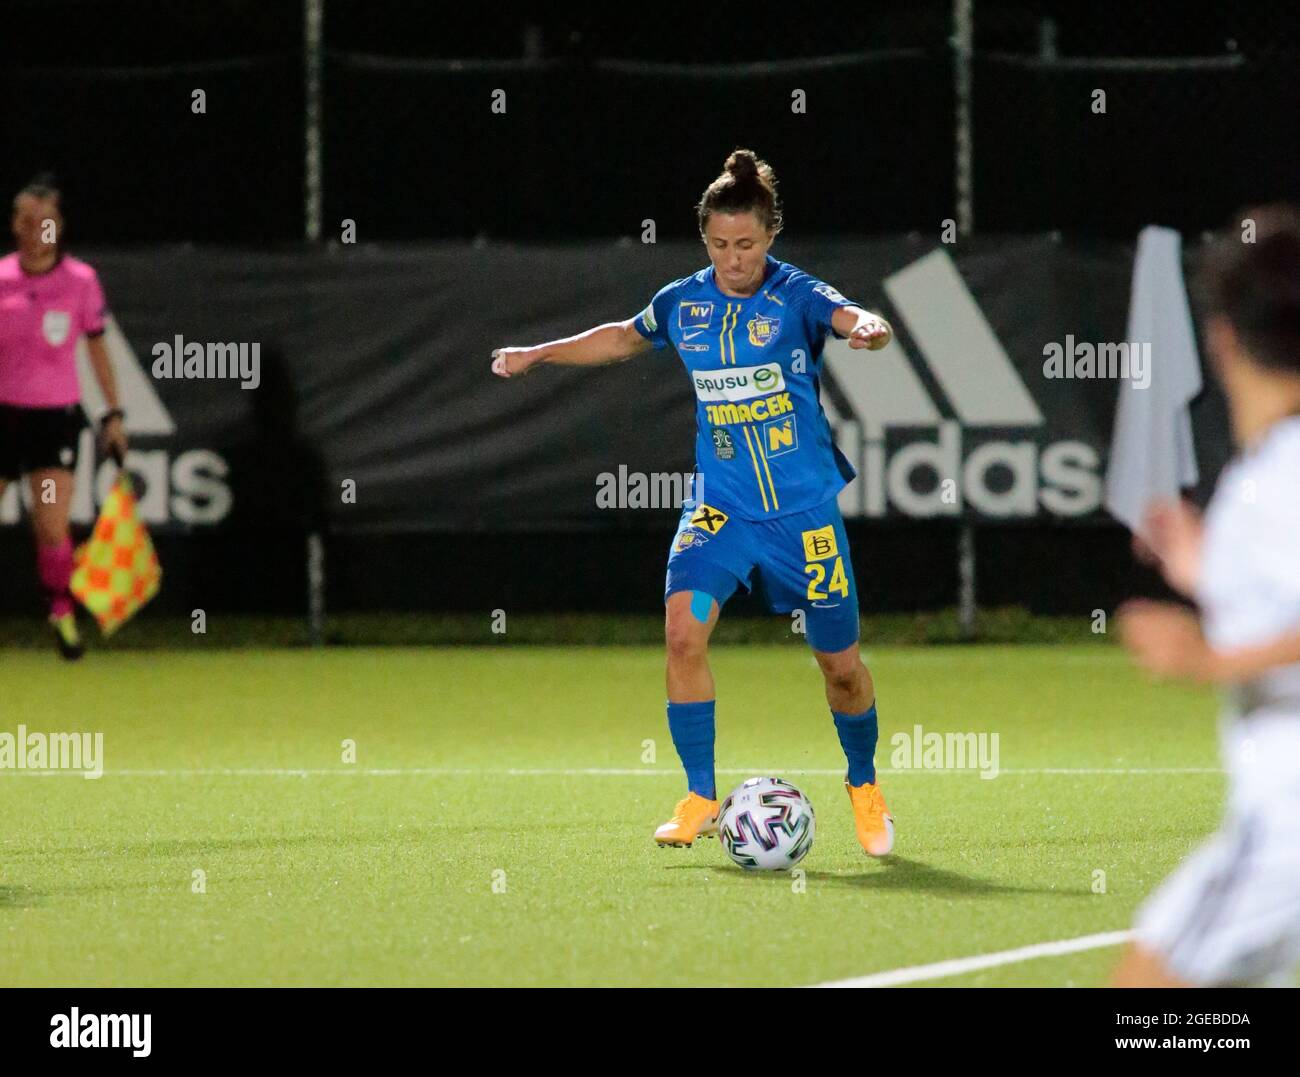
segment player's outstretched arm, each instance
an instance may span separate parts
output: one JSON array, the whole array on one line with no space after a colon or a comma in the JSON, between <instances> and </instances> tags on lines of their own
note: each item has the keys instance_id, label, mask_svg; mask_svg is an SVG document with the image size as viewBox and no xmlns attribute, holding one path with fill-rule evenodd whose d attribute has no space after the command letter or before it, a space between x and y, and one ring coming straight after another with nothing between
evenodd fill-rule
<instances>
[{"instance_id":1,"label":"player's outstretched arm","mask_svg":"<svg viewBox=\"0 0 1300 1077\"><path fill-rule=\"evenodd\" d=\"M540 364L595 366L621 362L653 346L635 327L633 318L625 321L603 324L574 336L529 347L506 347L492 351L492 372L502 377L520 376Z\"/></svg>"},{"instance_id":2,"label":"player's outstretched arm","mask_svg":"<svg viewBox=\"0 0 1300 1077\"><path fill-rule=\"evenodd\" d=\"M1134 552L1141 561L1157 566L1169 586L1186 597L1193 598L1200 575L1203 539L1203 525L1199 510L1188 501L1154 501L1145 511L1143 520L1134 536Z\"/></svg>"},{"instance_id":3,"label":"player's outstretched arm","mask_svg":"<svg viewBox=\"0 0 1300 1077\"><path fill-rule=\"evenodd\" d=\"M884 318L855 306L847 306L836 309L831 318L832 327L838 335L848 339L850 348L859 349L878 350L886 346L892 338L892 328Z\"/></svg>"},{"instance_id":4,"label":"player's outstretched arm","mask_svg":"<svg viewBox=\"0 0 1300 1077\"><path fill-rule=\"evenodd\" d=\"M1135 600L1125 604L1120 611L1120 630L1125 645L1137 664L1156 676L1188 680L1199 683L1224 685L1242 682L1274 668L1300 663L1300 631L1292 632L1251 647L1218 651L1205 639L1197 616L1187 608L1171 603Z\"/></svg>"}]
</instances>

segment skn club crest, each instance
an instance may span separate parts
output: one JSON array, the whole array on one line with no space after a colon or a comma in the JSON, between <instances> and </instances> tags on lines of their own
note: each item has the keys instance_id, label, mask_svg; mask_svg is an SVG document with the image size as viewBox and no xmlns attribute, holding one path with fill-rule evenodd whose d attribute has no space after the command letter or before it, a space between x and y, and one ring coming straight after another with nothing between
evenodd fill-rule
<instances>
[{"instance_id":1,"label":"skn club crest","mask_svg":"<svg viewBox=\"0 0 1300 1077\"><path fill-rule=\"evenodd\" d=\"M763 347L777 337L781 319L762 315L758 315L747 322L748 338L751 345L758 347Z\"/></svg>"},{"instance_id":2,"label":"skn club crest","mask_svg":"<svg viewBox=\"0 0 1300 1077\"><path fill-rule=\"evenodd\" d=\"M680 552L693 547L697 547L702 545L709 541L709 537L701 532L693 530L685 530L678 537L674 547L676 552Z\"/></svg>"}]
</instances>

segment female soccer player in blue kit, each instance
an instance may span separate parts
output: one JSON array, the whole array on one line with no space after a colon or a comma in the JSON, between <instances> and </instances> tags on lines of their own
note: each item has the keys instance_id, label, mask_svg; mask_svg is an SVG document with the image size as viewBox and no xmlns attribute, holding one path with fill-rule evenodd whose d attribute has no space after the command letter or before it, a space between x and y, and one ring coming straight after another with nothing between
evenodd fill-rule
<instances>
[{"instance_id":1,"label":"female soccer player in blue kit","mask_svg":"<svg viewBox=\"0 0 1300 1077\"><path fill-rule=\"evenodd\" d=\"M855 472L836 447L818 396L818 375L826 335L833 331L856 349L880 350L892 338L888 322L844 298L836 289L767 253L783 225L774 172L749 150L737 149L695 207L711 266L666 285L637 317L596 327L576 336L530 347L495 350L491 369L501 377L519 376L539 364L594 366L622 361L651 348L675 347L693 384L697 414L697 498L687 501L669 555L666 580L667 714L670 732L687 774L689 792L654 836L659 845L690 846L697 836L715 834L719 806L714 778L715 690L707 656L709 638L728 597L760 580L772 612L804 611L806 634L824 676L826 696L848 764L846 781L859 841L869 855L884 856L893 848L894 824L876 780L874 758L878 728L873 681L859 654L859 612L852 565L837 496Z\"/></svg>"}]
</instances>

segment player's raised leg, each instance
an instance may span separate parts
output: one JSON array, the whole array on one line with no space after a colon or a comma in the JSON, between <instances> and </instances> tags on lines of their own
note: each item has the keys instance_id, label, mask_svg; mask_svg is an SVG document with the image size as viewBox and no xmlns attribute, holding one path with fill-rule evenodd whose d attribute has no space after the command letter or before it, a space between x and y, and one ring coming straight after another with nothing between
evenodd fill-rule
<instances>
[{"instance_id":1,"label":"player's raised leg","mask_svg":"<svg viewBox=\"0 0 1300 1077\"><path fill-rule=\"evenodd\" d=\"M74 477L72 471L61 468L35 469L29 476L32 495L32 514L38 574L42 590L48 602L49 618L60 652L65 659L79 658L84 650L76 624L74 601L69 588L74 564L69 526Z\"/></svg>"},{"instance_id":2,"label":"player's raised leg","mask_svg":"<svg viewBox=\"0 0 1300 1077\"><path fill-rule=\"evenodd\" d=\"M690 846L696 837L715 835L718 807L714 772L715 690L707 655L709 639L720 614L720 605L712 595L698 589L672 592L666 599L665 634L667 653L667 716L671 736L686 773L689 787L687 795L676 805L672 818L656 829L655 840L662 846Z\"/></svg>"}]
</instances>

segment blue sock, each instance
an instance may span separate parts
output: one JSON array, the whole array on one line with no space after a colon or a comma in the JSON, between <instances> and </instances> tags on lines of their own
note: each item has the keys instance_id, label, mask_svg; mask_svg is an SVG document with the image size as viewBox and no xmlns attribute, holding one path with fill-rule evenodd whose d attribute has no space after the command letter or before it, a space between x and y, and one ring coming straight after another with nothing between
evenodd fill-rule
<instances>
[{"instance_id":1,"label":"blue sock","mask_svg":"<svg viewBox=\"0 0 1300 1077\"><path fill-rule=\"evenodd\" d=\"M701 702L681 703L667 702L667 717L672 740L686 772L690 790L709 799L716 799L714 770L715 700Z\"/></svg>"},{"instance_id":2,"label":"blue sock","mask_svg":"<svg viewBox=\"0 0 1300 1077\"><path fill-rule=\"evenodd\" d=\"M874 783L876 779L874 754L878 738L878 723L875 703L866 711L857 715L852 715L831 711L840 741L848 762L848 781L850 785L859 786L865 783Z\"/></svg>"}]
</instances>

